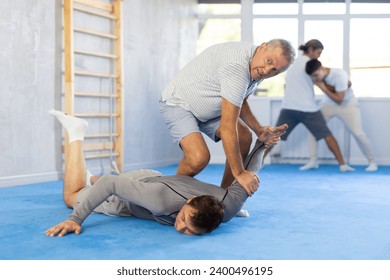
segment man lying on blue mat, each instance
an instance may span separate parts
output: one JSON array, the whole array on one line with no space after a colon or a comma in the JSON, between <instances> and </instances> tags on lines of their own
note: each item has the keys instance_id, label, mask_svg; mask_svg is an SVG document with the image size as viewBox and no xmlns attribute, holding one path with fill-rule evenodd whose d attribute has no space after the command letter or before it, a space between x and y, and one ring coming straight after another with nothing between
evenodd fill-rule
<instances>
[{"instance_id":1,"label":"man lying on blue mat","mask_svg":"<svg viewBox=\"0 0 390 280\"><path fill-rule=\"evenodd\" d=\"M258 182L245 189L235 181L226 189L200 181L189 176L178 175L174 176L165 176L157 171L149 170L140 170L124 173L119 176L105 175L101 177L93 176L87 171L83 151L84 136L88 124L85 120L71 116L59 111L52 110L48 112L57 118L67 131L68 135L67 151L65 161L64 190L63 196L65 204L74 210L68 219L44 232L49 236L63 236L68 233L80 234L83 221L93 212L116 216L132 216L144 219L154 220L165 225L174 225L177 231L190 235L208 233L215 229L222 222L227 222L238 213L246 200L250 196L257 190L260 182L257 174L262 164L264 151L266 146L275 144L280 140L280 136L286 131L288 125L282 125L278 127L268 127L261 142L257 141L252 151L248 156L245 162L246 170L252 171Z\"/></svg>"}]
</instances>

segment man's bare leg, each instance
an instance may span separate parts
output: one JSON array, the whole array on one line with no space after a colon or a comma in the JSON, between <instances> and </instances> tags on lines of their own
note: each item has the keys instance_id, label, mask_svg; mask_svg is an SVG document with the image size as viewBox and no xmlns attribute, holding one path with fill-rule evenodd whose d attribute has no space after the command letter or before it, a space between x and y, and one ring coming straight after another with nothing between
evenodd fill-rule
<instances>
[{"instance_id":1,"label":"man's bare leg","mask_svg":"<svg viewBox=\"0 0 390 280\"><path fill-rule=\"evenodd\" d=\"M335 156L337 161L338 161L340 167L340 171L345 172L352 171L356 170L355 169L346 164L344 160L338 144L336 140L333 135L330 135L324 138L328 147Z\"/></svg>"},{"instance_id":2,"label":"man's bare leg","mask_svg":"<svg viewBox=\"0 0 390 280\"><path fill-rule=\"evenodd\" d=\"M180 142L180 146L184 153L183 157L184 158L180 161L176 175L181 175L194 176L200 172L206 167L209 162L210 158L210 153L201 133L197 132L194 132L183 138Z\"/></svg>"},{"instance_id":3,"label":"man's bare leg","mask_svg":"<svg viewBox=\"0 0 390 280\"><path fill-rule=\"evenodd\" d=\"M63 197L65 203L69 208L73 208L77 201L77 196L78 192L86 186L86 165L84 157L83 148L83 144L84 142L80 140L76 140L68 144L67 149L65 160L64 184Z\"/></svg>"},{"instance_id":4,"label":"man's bare leg","mask_svg":"<svg viewBox=\"0 0 390 280\"><path fill-rule=\"evenodd\" d=\"M339 147L337 142L333 136L331 135L330 135L326 137L325 140L328 147L334 155L335 156L337 161L338 161L339 165L341 165L345 164L345 162L342 155Z\"/></svg>"},{"instance_id":5,"label":"man's bare leg","mask_svg":"<svg viewBox=\"0 0 390 280\"><path fill-rule=\"evenodd\" d=\"M77 193L86 186L86 180L87 176L86 165L83 150L84 136L88 123L84 120L71 116L59 111L54 110L50 110L49 113L50 114L57 118L66 130L67 134L65 146L66 151L65 156L65 166L63 198L65 204L72 209L77 200Z\"/></svg>"}]
</instances>

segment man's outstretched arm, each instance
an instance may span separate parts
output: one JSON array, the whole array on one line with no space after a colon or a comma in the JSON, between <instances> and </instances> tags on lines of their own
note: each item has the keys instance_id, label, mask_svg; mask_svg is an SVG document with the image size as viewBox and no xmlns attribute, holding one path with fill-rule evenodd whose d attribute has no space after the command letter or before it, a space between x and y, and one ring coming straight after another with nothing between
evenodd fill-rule
<instances>
[{"instance_id":1,"label":"man's outstretched arm","mask_svg":"<svg viewBox=\"0 0 390 280\"><path fill-rule=\"evenodd\" d=\"M260 170L263 163L264 158L264 154L268 146L263 142L257 140L253 148L246 158L245 160L244 167L246 170L252 172L253 176L260 182L260 180L257 175ZM270 143L275 143L274 145L280 140L280 136L284 134L288 127L286 124L276 127L272 127L272 130L268 131L264 136ZM256 190L257 192L257 187L255 190L243 187L247 192L250 197Z\"/></svg>"},{"instance_id":2,"label":"man's outstretched arm","mask_svg":"<svg viewBox=\"0 0 390 280\"><path fill-rule=\"evenodd\" d=\"M234 177L239 183L247 188L254 188L258 183L256 179L248 172L244 168L239 146L239 138L237 128L237 123L239 118L240 112L240 108L231 103L226 99L222 98L221 120L220 123L220 134L225 154L233 175Z\"/></svg>"},{"instance_id":3,"label":"man's outstretched arm","mask_svg":"<svg viewBox=\"0 0 390 280\"><path fill-rule=\"evenodd\" d=\"M257 191L258 186L254 189L250 189L242 186L239 182L235 181L228 187L228 191L225 199L224 200L225 209L224 222L228 221L234 217L242 207L249 196L253 195L253 193ZM263 163L264 155L265 150L267 149L265 143L257 140L253 148L246 158L244 165L244 167L251 175L254 179L260 182L258 175L258 173ZM286 129L287 129L287 125L283 125L275 128L276 132L283 134ZM276 142L279 136L274 136Z\"/></svg>"}]
</instances>

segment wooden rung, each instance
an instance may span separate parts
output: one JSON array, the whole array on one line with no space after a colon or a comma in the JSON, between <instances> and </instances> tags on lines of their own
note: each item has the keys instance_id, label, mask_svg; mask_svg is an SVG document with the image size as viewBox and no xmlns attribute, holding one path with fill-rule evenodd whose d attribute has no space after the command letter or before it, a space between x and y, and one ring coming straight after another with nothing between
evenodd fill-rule
<instances>
[{"instance_id":1,"label":"wooden rung","mask_svg":"<svg viewBox=\"0 0 390 280\"><path fill-rule=\"evenodd\" d=\"M89 8L87 8L77 5L73 5L73 9L79 11L90 14L106 18L116 20L117 18L117 17L111 14L100 12L93 10Z\"/></svg>"},{"instance_id":2,"label":"wooden rung","mask_svg":"<svg viewBox=\"0 0 390 280\"><path fill-rule=\"evenodd\" d=\"M113 5L105 3L101 1L93 0L72 0L76 3L82 4L88 6L99 9L104 10L108 12L113 12Z\"/></svg>"},{"instance_id":3,"label":"wooden rung","mask_svg":"<svg viewBox=\"0 0 390 280\"><path fill-rule=\"evenodd\" d=\"M84 143L83 147L83 151L85 152L94 151L102 151L113 150L115 145L114 143L110 142L98 143L100 142L96 142L94 143ZM65 150L65 146L63 144L62 149L63 154Z\"/></svg>"},{"instance_id":4,"label":"wooden rung","mask_svg":"<svg viewBox=\"0 0 390 280\"><path fill-rule=\"evenodd\" d=\"M77 49L76 50L75 48L74 53L86 55L101 57L106 58L110 58L115 59L119 57L114 54L107 53L95 52L89 51Z\"/></svg>"},{"instance_id":5,"label":"wooden rung","mask_svg":"<svg viewBox=\"0 0 390 280\"><path fill-rule=\"evenodd\" d=\"M75 91L74 96L86 97L90 97L107 98L118 98L118 95L116 94L103 93L99 93L81 92L76 92Z\"/></svg>"},{"instance_id":6,"label":"wooden rung","mask_svg":"<svg viewBox=\"0 0 390 280\"><path fill-rule=\"evenodd\" d=\"M114 147L114 143L110 142L105 142L103 143L84 143L84 151L91 151L108 150L112 150Z\"/></svg>"},{"instance_id":7,"label":"wooden rung","mask_svg":"<svg viewBox=\"0 0 390 280\"><path fill-rule=\"evenodd\" d=\"M119 153L111 153L113 154L108 153L106 154L100 154L86 155L84 156L86 160L87 159L92 159L101 158L105 158L113 156L119 156Z\"/></svg>"},{"instance_id":8,"label":"wooden rung","mask_svg":"<svg viewBox=\"0 0 390 280\"><path fill-rule=\"evenodd\" d=\"M350 67L351 71L353 69L381 69L390 68L390 66L362 66L360 67Z\"/></svg>"},{"instance_id":9,"label":"wooden rung","mask_svg":"<svg viewBox=\"0 0 390 280\"><path fill-rule=\"evenodd\" d=\"M102 78L116 78L118 77L114 74L101 73L85 71L77 70L78 71L74 71L75 76L76 75L83 76L97 77Z\"/></svg>"},{"instance_id":10,"label":"wooden rung","mask_svg":"<svg viewBox=\"0 0 390 280\"><path fill-rule=\"evenodd\" d=\"M111 133L113 134L108 133L106 134L88 134L83 137L88 138L104 138L117 137L120 135L117 133Z\"/></svg>"},{"instance_id":11,"label":"wooden rung","mask_svg":"<svg viewBox=\"0 0 390 280\"><path fill-rule=\"evenodd\" d=\"M120 115L116 114L100 113L75 113L74 116L79 117L85 118L89 117L96 118L115 117L117 117Z\"/></svg>"},{"instance_id":12,"label":"wooden rung","mask_svg":"<svg viewBox=\"0 0 390 280\"><path fill-rule=\"evenodd\" d=\"M110 39L117 39L119 38L115 35L110 33L105 33L83 28L74 27L73 30L77 32L87 34Z\"/></svg>"}]
</instances>

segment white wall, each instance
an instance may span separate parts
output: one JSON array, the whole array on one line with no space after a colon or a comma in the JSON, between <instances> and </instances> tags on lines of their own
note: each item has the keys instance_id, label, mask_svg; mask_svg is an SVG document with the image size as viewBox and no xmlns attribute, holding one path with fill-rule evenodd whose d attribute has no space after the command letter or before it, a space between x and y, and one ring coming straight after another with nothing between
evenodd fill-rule
<instances>
[{"instance_id":1,"label":"white wall","mask_svg":"<svg viewBox=\"0 0 390 280\"><path fill-rule=\"evenodd\" d=\"M191 59L196 55L196 43L198 35L198 22L195 16L196 0L170 0L166 1L150 0L124 1L124 41L125 89L126 93L125 100L125 161L124 170L153 167L161 165L177 163L181 156L181 150L173 143L167 127L161 118L158 102L162 91L172 77Z\"/></svg>"},{"instance_id":2,"label":"white wall","mask_svg":"<svg viewBox=\"0 0 390 280\"><path fill-rule=\"evenodd\" d=\"M63 108L62 95L62 1L20 0L16 1L0 1L0 42L2 43L0 55L0 132L0 187L61 179L63 166L61 146L62 142L62 129L46 112L52 108ZM127 0L123 1L124 77L125 110L124 169L150 167L178 162L182 152L172 142L168 130L162 121L158 108L158 101L161 91L177 71L195 55L198 27L195 12L197 0ZM92 169L97 171L109 169L109 166L100 166L100 162L92 162ZM78 67L84 67L89 62L80 57L75 60ZM104 44L102 40L95 44Z\"/></svg>"},{"instance_id":3,"label":"white wall","mask_svg":"<svg viewBox=\"0 0 390 280\"><path fill-rule=\"evenodd\" d=\"M25 1L0 1L0 41L2 45L0 53L0 71L1 75L0 90L0 185L11 183L15 180L21 183L27 183L36 180L50 180L58 177L57 171L61 166L61 160L56 146L59 141L58 134L54 133L53 121L47 115L47 109L59 106L57 96L61 91L61 46L58 36L61 32L61 9L59 1L49 1L27 0Z\"/></svg>"},{"instance_id":4,"label":"white wall","mask_svg":"<svg viewBox=\"0 0 390 280\"><path fill-rule=\"evenodd\" d=\"M390 165L390 150L389 146L390 128L389 124L390 118L390 98L359 98L362 115L363 128L371 142L374 155L378 163L379 164ZM362 164L366 164L366 161L353 137L351 142L350 159L351 163Z\"/></svg>"}]
</instances>

